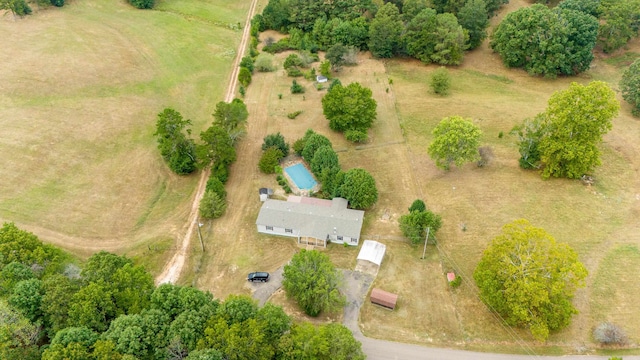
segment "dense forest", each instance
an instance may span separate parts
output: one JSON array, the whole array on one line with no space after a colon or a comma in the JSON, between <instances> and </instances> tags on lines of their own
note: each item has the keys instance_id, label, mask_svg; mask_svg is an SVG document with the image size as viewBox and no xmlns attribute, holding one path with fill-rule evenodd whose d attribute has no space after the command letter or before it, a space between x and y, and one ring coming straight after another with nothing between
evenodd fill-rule
<instances>
[{"instance_id":1,"label":"dense forest","mask_svg":"<svg viewBox=\"0 0 640 360\"><path fill-rule=\"evenodd\" d=\"M595 49L610 53L622 47L631 39L637 36L640 29L640 0L563 0L555 7L546 6L548 1L542 0L533 6L520 9L506 16L492 34L488 33L489 20L509 0L429 0L361 1L349 0L326 2L311 0L270 0L264 11L253 19L254 32L272 29L290 35L276 43L266 38L267 45L263 50L271 53L292 49L314 51L329 51L334 46L340 45L361 50L368 50L376 57L412 56L424 62L445 65L460 65L466 51L477 47L489 36L492 49L501 55L505 64L510 67L521 67L532 74L553 77L560 75L574 75L588 69Z\"/></svg>"},{"instance_id":2,"label":"dense forest","mask_svg":"<svg viewBox=\"0 0 640 360\"><path fill-rule=\"evenodd\" d=\"M95 253L80 267L72 256L55 247L41 242L34 234L21 230L11 223L5 223L0 230L0 345L0 358L4 360L20 359L73 360L194 359L203 360L296 359L305 354L317 359L365 359L359 344L348 329L339 324L315 326L307 323L296 323L279 307L268 303L261 308L250 296L232 295L222 302L210 293L189 287L164 284L156 287L150 274L128 258L105 252Z\"/></svg>"}]
</instances>

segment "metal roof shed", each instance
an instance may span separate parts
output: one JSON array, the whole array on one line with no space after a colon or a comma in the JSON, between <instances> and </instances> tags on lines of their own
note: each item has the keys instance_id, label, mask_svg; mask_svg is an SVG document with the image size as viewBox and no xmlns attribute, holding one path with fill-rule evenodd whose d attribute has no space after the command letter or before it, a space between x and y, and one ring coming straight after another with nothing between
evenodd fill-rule
<instances>
[{"instance_id":1,"label":"metal roof shed","mask_svg":"<svg viewBox=\"0 0 640 360\"><path fill-rule=\"evenodd\" d=\"M394 310L396 306L397 302L398 296L397 294L390 293L377 288L374 288L371 293L370 297L370 301L375 304L382 306L389 309Z\"/></svg>"}]
</instances>

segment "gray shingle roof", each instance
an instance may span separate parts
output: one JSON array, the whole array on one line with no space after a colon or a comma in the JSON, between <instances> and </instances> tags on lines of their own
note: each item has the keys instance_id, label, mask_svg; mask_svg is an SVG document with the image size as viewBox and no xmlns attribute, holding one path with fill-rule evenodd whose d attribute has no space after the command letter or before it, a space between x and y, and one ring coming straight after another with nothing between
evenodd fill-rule
<instances>
[{"instance_id":1,"label":"gray shingle roof","mask_svg":"<svg viewBox=\"0 0 640 360\"><path fill-rule=\"evenodd\" d=\"M270 199L263 203L256 222L257 225L261 225L278 227L290 229L299 230L301 236L307 236L319 239L326 239L327 235L334 235L346 236L354 238L359 238L361 229L363 222L364 211L348 209L346 207L346 200L342 199L334 199L333 206L329 207Z\"/></svg>"}]
</instances>

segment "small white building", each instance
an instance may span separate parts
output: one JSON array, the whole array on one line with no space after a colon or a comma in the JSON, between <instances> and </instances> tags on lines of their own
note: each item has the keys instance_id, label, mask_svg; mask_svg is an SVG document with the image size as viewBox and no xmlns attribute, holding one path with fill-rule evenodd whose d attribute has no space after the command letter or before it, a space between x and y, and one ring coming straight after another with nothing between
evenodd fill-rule
<instances>
[{"instance_id":1,"label":"small white building","mask_svg":"<svg viewBox=\"0 0 640 360\"><path fill-rule=\"evenodd\" d=\"M261 233L293 237L297 238L298 243L318 245L326 247L326 242L343 243L354 246L358 246L364 215L364 211L347 208L348 203L346 199L338 198L327 200L295 196L290 196L288 201L268 199L263 203L256 222L257 231Z\"/></svg>"},{"instance_id":2,"label":"small white building","mask_svg":"<svg viewBox=\"0 0 640 360\"><path fill-rule=\"evenodd\" d=\"M329 79L325 76L321 75L317 75L316 77L316 81L319 83L326 83L328 80Z\"/></svg>"}]
</instances>

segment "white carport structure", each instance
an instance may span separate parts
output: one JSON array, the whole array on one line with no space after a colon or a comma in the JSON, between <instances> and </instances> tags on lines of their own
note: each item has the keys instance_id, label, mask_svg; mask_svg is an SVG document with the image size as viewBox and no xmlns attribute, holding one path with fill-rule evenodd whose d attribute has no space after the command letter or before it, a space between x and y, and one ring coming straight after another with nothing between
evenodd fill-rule
<instances>
[{"instance_id":1,"label":"white carport structure","mask_svg":"<svg viewBox=\"0 0 640 360\"><path fill-rule=\"evenodd\" d=\"M386 246L379 242L371 240L365 240L357 257L356 271L359 271L376 275L380 267L386 251Z\"/></svg>"}]
</instances>

